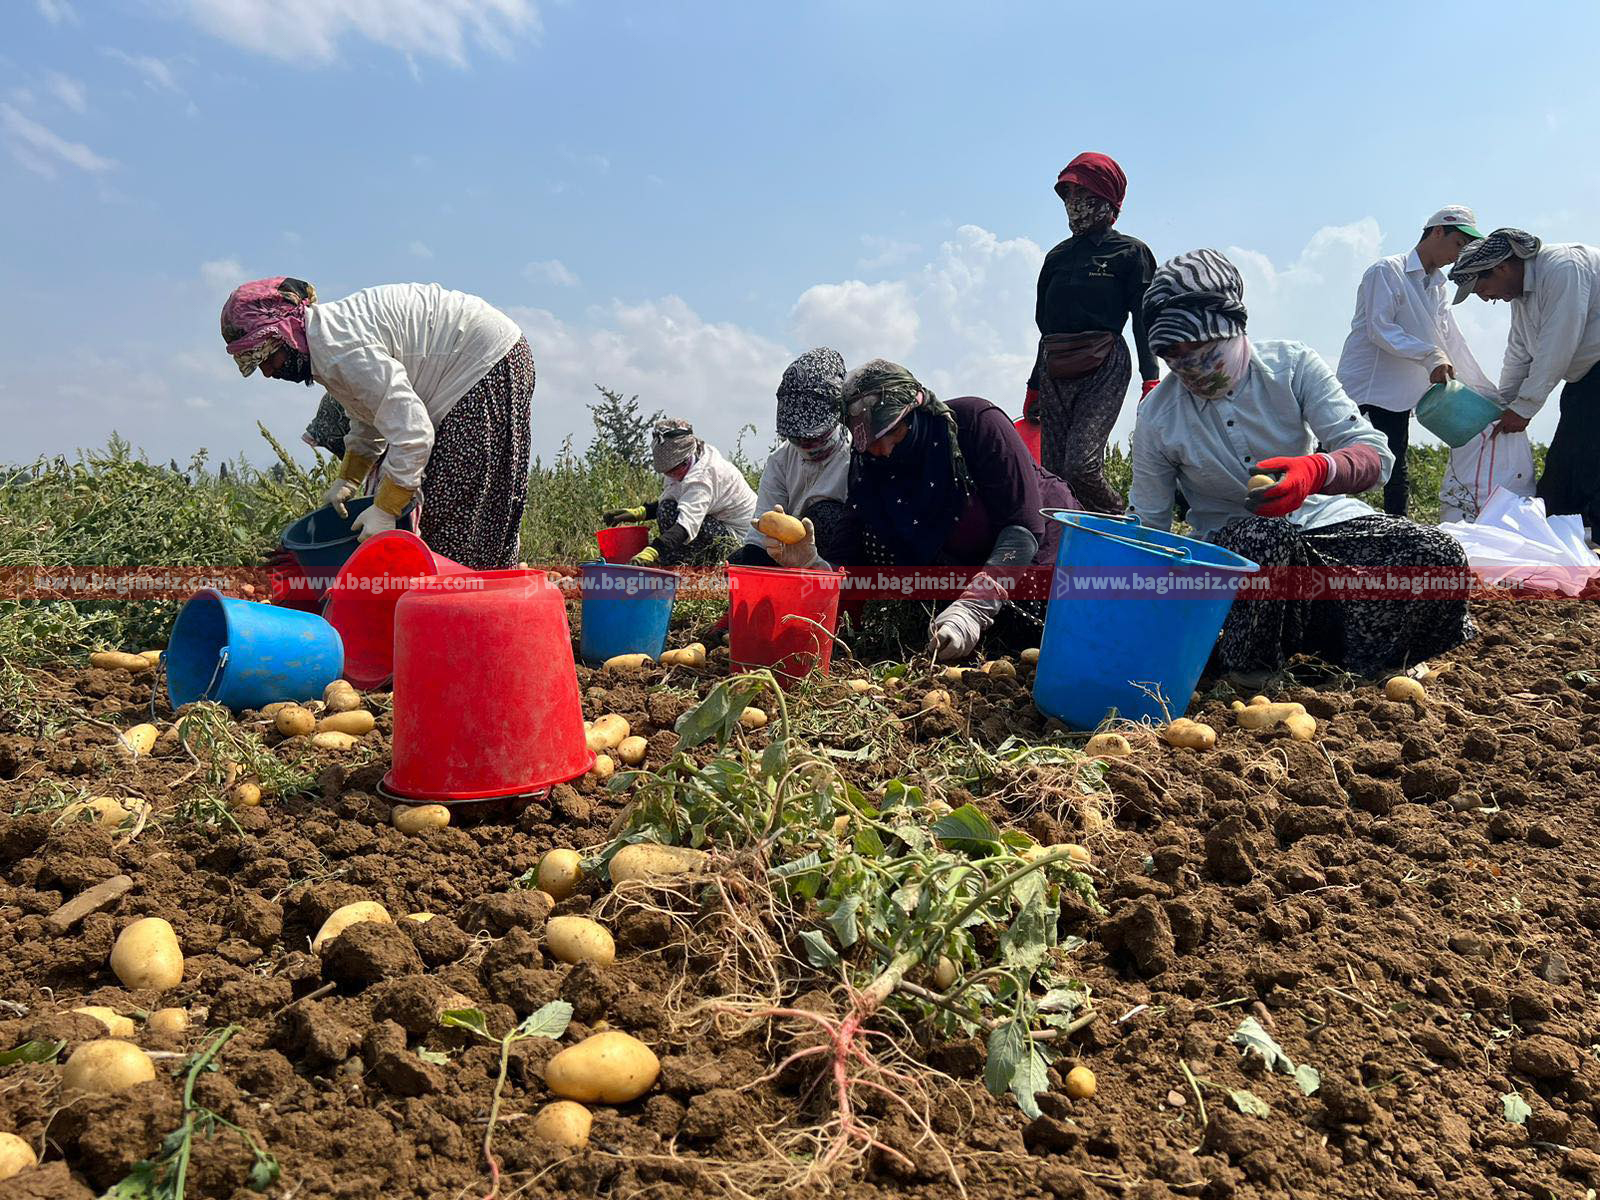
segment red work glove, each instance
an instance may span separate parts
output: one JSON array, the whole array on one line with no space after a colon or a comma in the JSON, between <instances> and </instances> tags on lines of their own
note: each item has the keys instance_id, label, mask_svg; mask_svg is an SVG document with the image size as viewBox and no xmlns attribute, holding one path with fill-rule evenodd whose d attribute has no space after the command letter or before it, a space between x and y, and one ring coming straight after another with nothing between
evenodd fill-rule
<instances>
[{"instance_id":1,"label":"red work glove","mask_svg":"<svg viewBox=\"0 0 1600 1200\"><path fill-rule=\"evenodd\" d=\"M1026 389L1023 416L1024 420L1034 421L1033 409L1038 399L1038 389L1030 386Z\"/></svg>"},{"instance_id":2,"label":"red work glove","mask_svg":"<svg viewBox=\"0 0 1600 1200\"><path fill-rule=\"evenodd\" d=\"M1149 395L1159 384L1159 379L1154 380L1143 380L1140 398L1141 401Z\"/></svg>"},{"instance_id":3,"label":"red work glove","mask_svg":"<svg viewBox=\"0 0 1600 1200\"><path fill-rule=\"evenodd\" d=\"M1270 458L1257 463L1255 470L1262 473L1283 471L1283 476L1275 486L1252 494L1248 502L1257 516L1278 517L1287 515L1300 507L1308 496L1318 491L1326 481L1329 467L1327 459L1319 454Z\"/></svg>"}]
</instances>

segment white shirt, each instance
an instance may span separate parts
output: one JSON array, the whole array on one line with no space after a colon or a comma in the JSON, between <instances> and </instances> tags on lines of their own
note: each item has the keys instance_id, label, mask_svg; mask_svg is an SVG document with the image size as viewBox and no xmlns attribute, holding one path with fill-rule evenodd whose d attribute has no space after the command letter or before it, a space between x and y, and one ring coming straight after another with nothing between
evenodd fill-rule
<instances>
[{"instance_id":1,"label":"white shirt","mask_svg":"<svg viewBox=\"0 0 1600 1200\"><path fill-rule=\"evenodd\" d=\"M1471 357L1452 315L1442 271L1426 272L1415 249L1408 254L1385 257L1369 267L1362 278L1351 328L1338 362L1337 376L1345 392L1359 405L1370 405L1394 412L1410 412L1430 386L1431 371L1447 363L1460 367L1459 356Z\"/></svg>"},{"instance_id":2,"label":"white shirt","mask_svg":"<svg viewBox=\"0 0 1600 1200\"><path fill-rule=\"evenodd\" d=\"M1228 396L1207 401L1197 398L1170 372L1139 406L1133 437L1133 477L1129 505L1144 526L1169 531L1176 486L1180 485L1190 506L1187 519L1198 537L1207 538L1232 520L1252 515L1246 505L1249 479L1262 459L1310 454L1317 446L1329 452L1357 444L1371 445L1382 461L1382 479L1387 479L1394 461L1386 440L1361 414L1327 365L1308 345L1287 341L1254 342L1247 377ZM1285 519L1298 528L1313 529L1372 514L1373 510L1354 496L1313 494Z\"/></svg>"},{"instance_id":3,"label":"white shirt","mask_svg":"<svg viewBox=\"0 0 1600 1200\"><path fill-rule=\"evenodd\" d=\"M747 527L756 513L756 495L740 470L726 459L712 445L706 444L682 480L667 477L660 499L678 501L677 523L683 527L691 540L697 536L706 518L716 519L735 529Z\"/></svg>"},{"instance_id":4,"label":"white shirt","mask_svg":"<svg viewBox=\"0 0 1600 1200\"><path fill-rule=\"evenodd\" d=\"M847 494L851 452L846 438L828 458L819 462L810 461L787 439L770 455L761 477L755 511L764 514L780 504L789 515L799 518L813 502L820 500L845 501ZM751 528L744 539L747 543L765 547L766 536Z\"/></svg>"},{"instance_id":5,"label":"white shirt","mask_svg":"<svg viewBox=\"0 0 1600 1200\"><path fill-rule=\"evenodd\" d=\"M1519 415L1532 418L1559 383L1580 381L1600 360L1600 248L1577 244L1546 245L1524 264L1524 294L1512 302L1512 318L1501 378L1500 400Z\"/></svg>"},{"instance_id":6,"label":"white shirt","mask_svg":"<svg viewBox=\"0 0 1600 1200\"><path fill-rule=\"evenodd\" d=\"M336 301L314 303L306 308L306 331L314 378L348 412L351 422L345 450L373 458L387 452L382 473L400 487L417 489L433 446L435 429L452 408L523 335L516 323L480 298L432 284L377 285Z\"/></svg>"}]
</instances>

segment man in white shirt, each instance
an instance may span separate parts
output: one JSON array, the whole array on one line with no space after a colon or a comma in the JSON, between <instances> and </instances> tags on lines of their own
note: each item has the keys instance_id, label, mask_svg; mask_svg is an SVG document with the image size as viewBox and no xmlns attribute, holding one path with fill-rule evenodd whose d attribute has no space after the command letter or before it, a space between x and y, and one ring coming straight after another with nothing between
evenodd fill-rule
<instances>
[{"instance_id":1,"label":"man in white shirt","mask_svg":"<svg viewBox=\"0 0 1600 1200\"><path fill-rule=\"evenodd\" d=\"M1536 491L1550 515L1579 514L1592 531L1600 529L1600 370L1594 369L1600 360L1600 248L1579 244L1544 245L1537 237L1515 228L1501 228L1464 249L1449 278L1458 285L1455 304L1474 294L1485 301L1506 300L1512 304L1512 317L1498 397L1506 411L1496 425L1504 432L1522 431L1563 380L1559 420Z\"/></svg>"},{"instance_id":2,"label":"man in white shirt","mask_svg":"<svg viewBox=\"0 0 1600 1200\"><path fill-rule=\"evenodd\" d=\"M1386 257L1371 266L1362 278L1351 328L1337 366L1338 381L1375 428L1385 435L1395 463L1384 489L1384 509L1391 515L1406 516L1408 492L1406 461L1411 413L1430 386L1462 374L1468 387L1487 384L1449 310L1443 269L1453 263L1464 247L1482 236L1475 227L1476 217L1467 206L1450 205L1428 218L1416 247L1410 253Z\"/></svg>"}]
</instances>

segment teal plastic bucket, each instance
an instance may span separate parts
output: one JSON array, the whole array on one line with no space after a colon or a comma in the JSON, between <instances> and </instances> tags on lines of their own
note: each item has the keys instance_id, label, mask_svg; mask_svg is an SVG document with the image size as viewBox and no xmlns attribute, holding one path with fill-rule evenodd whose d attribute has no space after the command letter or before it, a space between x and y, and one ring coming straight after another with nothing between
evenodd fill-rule
<instances>
[{"instance_id":1,"label":"teal plastic bucket","mask_svg":"<svg viewBox=\"0 0 1600 1200\"><path fill-rule=\"evenodd\" d=\"M343 665L343 646L339 633L319 615L225 596L212 588L194 594L181 610L171 632L165 657L168 696L173 709L200 700L216 701L233 710L258 709L269 703L320 698L327 684L340 677Z\"/></svg>"},{"instance_id":2,"label":"teal plastic bucket","mask_svg":"<svg viewBox=\"0 0 1600 1200\"><path fill-rule=\"evenodd\" d=\"M1043 515L1063 525L1033 692L1038 709L1076 729L1093 729L1108 717L1162 720L1183 715L1242 581L1260 569L1255 563L1209 543L1143 528L1133 519L1051 509Z\"/></svg>"},{"instance_id":3,"label":"teal plastic bucket","mask_svg":"<svg viewBox=\"0 0 1600 1200\"><path fill-rule=\"evenodd\" d=\"M658 659L665 646L678 580L672 571L594 561L580 565L581 611L580 658L594 666L620 654L644 653Z\"/></svg>"},{"instance_id":4,"label":"teal plastic bucket","mask_svg":"<svg viewBox=\"0 0 1600 1200\"><path fill-rule=\"evenodd\" d=\"M1417 405L1416 416L1420 424L1453 448L1458 448L1470 442L1505 411L1496 403L1455 380L1451 379L1429 388Z\"/></svg>"}]
</instances>

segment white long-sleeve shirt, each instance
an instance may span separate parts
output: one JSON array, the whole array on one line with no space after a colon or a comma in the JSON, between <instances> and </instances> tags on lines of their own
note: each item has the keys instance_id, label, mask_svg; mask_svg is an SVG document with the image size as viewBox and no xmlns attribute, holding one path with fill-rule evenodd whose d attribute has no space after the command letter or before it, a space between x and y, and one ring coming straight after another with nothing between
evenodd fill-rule
<instances>
[{"instance_id":1,"label":"white long-sleeve shirt","mask_svg":"<svg viewBox=\"0 0 1600 1200\"><path fill-rule=\"evenodd\" d=\"M1354 402L1394 412L1410 412L1430 386L1430 375L1438 366L1450 363L1461 373L1461 358L1472 358L1450 310L1443 271L1426 271L1415 249L1407 254L1385 257L1368 268L1361 280L1352 324L1338 362L1337 376L1342 387Z\"/></svg>"},{"instance_id":2,"label":"white long-sleeve shirt","mask_svg":"<svg viewBox=\"0 0 1600 1200\"><path fill-rule=\"evenodd\" d=\"M813 502L820 500L844 501L847 496L851 455L847 439L828 458L820 462L809 461L791 442L786 440L770 455L762 474L755 509L756 513L764 513L781 504L789 515L799 518ZM747 544L766 546L766 536L751 528L744 538Z\"/></svg>"},{"instance_id":3,"label":"white long-sleeve shirt","mask_svg":"<svg viewBox=\"0 0 1600 1200\"><path fill-rule=\"evenodd\" d=\"M346 451L374 458L386 453L382 474L400 487L417 489L432 449L436 427L456 404L523 335L515 322L478 297L432 284L409 283L370 287L340 300L314 303L306 308L306 331L314 378L350 415L350 429L345 441Z\"/></svg>"},{"instance_id":4,"label":"white long-sleeve shirt","mask_svg":"<svg viewBox=\"0 0 1600 1200\"><path fill-rule=\"evenodd\" d=\"M696 537L706 519L713 518L735 529L746 528L755 515L756 495L739 469L722 456L715 447L706 443L682 480L667 478L659 499L676 501L678 506L676 520L685 530L690 540Z\"/></svg>"},{"instance_id":5,"label":"white long-sleeve shirt","mask_svg":"<svg viewBox=\"0 0 1600 1200\"><path fill-rule=\"evenodd\" d=\"M1578 244L1546 245L1524 265L1524 294L1512 302L1512 318L1499 389L1501 402L1518 414L1531 419L1562 381L1575 382L1585 377L1600 359L1600 248Z\"/></svg>"}]
</instances>

